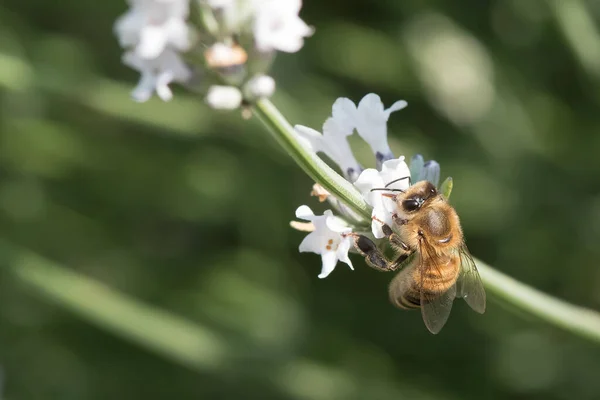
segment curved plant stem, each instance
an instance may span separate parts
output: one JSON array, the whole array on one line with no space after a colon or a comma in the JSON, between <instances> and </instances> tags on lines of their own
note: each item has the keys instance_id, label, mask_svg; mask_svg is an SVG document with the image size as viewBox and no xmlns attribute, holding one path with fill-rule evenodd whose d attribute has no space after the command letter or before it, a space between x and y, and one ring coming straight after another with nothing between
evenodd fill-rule
<instances>
[{"instance_id":1,"label":"curved plant stem","mask_svg":"<svg viewBox=\"0 0 600 400\"><path fill-rule=\"evenodd\" d=\"M293 128L290 124L274 105L268 99L262 99L257 102L254 108L254 112L273 135L278 142L292 157L301 168L317 183L318 183L358 214L368 220L371 218L371 211L370 207L364 200L358 191L347 181L324 162L310 151L305 148L297 139Z\"/></svg>"},{"instance_id":2,"label":"curved plant stem","mask_svg":"<svg viewBox=\"0 0 600 400\"><path fill-rule=\"evenodd\" d=\"M600 314L595 311L572 305L537 290L503 274L481 261L476 259L481 277L488 292L499 302L512 305L524 313L535 316L567 331L600 343ZM255 113L287 152L291 155L301 168L314 180L352 209L369 220L371 213L370 207L365 203L360 194L354 187L317 157L302 146L297 140L292 127L269 100L261 100L254 107Z\"/></svg>"},{"instance_id":3,"label":"curved plant stem","mask_svg":"<svg viewBox=\"0 0 600 400\"><path fill-rule=\"evenodd\" d=\"M28 250L10 247L11 259L9 269L21 284L43 298L62 307L79 316L84 320L176 363L200 371L215 370L223 367L231 356L227 342L208 328L134 299L99 282L56 264Z\"/></svg>"},{"instance_id":4,"label":"curved plant stem","mask_svg":"<svg viewBox=\"0 0 600 400\"><path fill-rule=\"evenodd\" d=\"M482 279L489 293L493 294L497 301L507 303L517 308L521 311L530 314L566 330L600 343L600 313L593 310L573 305L541 292L510 277L496 270L485 263L475 258L476 263Z\"/></svg>"}]
</instances>

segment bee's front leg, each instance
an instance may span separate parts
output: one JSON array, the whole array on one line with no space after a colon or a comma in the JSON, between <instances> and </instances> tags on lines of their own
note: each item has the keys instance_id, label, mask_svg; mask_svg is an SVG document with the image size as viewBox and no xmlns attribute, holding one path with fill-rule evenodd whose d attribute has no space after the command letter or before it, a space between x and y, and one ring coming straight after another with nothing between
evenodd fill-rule
<instances>
[{"instance_id":1,"label":"bee's front leg","mask_svg":"<svg viewBox=\"0 0 600 400\"><path fill-rule=\"evenodd\" d=\"M354 247L364 256L367 263L371 267L380 271L394 271L405 261L412 252L411 250L391 228L387 224L383 223L382 229L392 246L400 255L393 261L388 260L374 242L365 236L354 234Z\"/></svg>"},{"instance_id":2,"label":"bee's front leg","mask_svg":"<svg viewBox=\"0 0 600 400\"><path fill-rule=\"evenodd\" d=\"M387 237L394 249L403 254L407 256L412 252L411 248L402 240L398 234L394 233L390 226L384 223L382 227L382 231L386 237Z\"/></svg>"}]
</instances>

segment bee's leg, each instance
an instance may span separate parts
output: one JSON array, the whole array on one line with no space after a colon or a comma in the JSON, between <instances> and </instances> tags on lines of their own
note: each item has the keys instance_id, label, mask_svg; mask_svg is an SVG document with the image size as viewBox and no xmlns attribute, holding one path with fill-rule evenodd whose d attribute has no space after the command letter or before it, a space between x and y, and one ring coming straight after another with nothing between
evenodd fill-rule
<instances>
[{"instance_id":1,"label":"bee's leg","mask_svg":"<svg viewBox=\"0 0 600 400\"><path fill-rule=\"evenodd\" d=\"M390 226L384 223L382 227L382 230L390 242L394 249L403 254L406 254L407 257L412 252L411 248L407 244L403 242L399 235L393 232Z\"/></svg>"},{"instance_id":2,"label":"bee's leg","mask_svg":"<svg viewBox=\"0 0 600 400\"><path fill-rule=\"evenodd\" d=\"M358 252L365 257L365 260L369 266L377 270L386 272L396 270L396 261L389 261L372 240L363 235L353 234L354 240L354 245Z\"/></svg>"}]
</instances>

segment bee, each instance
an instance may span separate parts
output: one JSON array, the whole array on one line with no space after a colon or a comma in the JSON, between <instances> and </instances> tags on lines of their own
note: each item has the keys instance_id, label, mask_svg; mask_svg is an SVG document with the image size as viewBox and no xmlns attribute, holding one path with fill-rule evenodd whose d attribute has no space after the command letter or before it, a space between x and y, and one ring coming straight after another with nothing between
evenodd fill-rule
<instances>
[{"instance_id":1,"label":"bee","mask_svg":"<svg viewBox=\"0 0 600 400\"><path fill-rule=\"evenodd\" d=\"M403 267L390 283L389 290L389 298L393 305L402 309L415 309L420 308L425 325L431 333L437 334L445 324L449 316L454 299L458 297L463 298L475 312L484 313L486 305L486 295L475 264L465 244L463 233L457 213L433 184L428 181L420 181L405 190L386 188L397 180L387 184L385 188L372 189L388 191L384 196L392 199L395 204L391 227L383 222L383 231L396 253L395 260L388 260L372 240L362 235L354 235L354 247L364 256L368 265L380 271L393 271Z\"/></svg>"}]
</instances>

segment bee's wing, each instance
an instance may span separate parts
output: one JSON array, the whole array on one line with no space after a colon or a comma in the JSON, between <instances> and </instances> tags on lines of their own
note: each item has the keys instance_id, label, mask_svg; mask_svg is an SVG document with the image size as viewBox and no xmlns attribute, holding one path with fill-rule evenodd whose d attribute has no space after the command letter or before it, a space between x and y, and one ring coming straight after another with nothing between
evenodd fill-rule
<instances>
[{"instance_id":1,"label":"bee's wing","mask_svg":"<svg viewBox=\"0 0 600 400\"><path fill-rule=\"evenodd\" d=\"M445 291L437 290L429 283L425 284L426 276L428 272L424 266L424 260L427 259L428 263L427 269L441 271L439 259L434 249L429 245L425 239L421 239L420 243L421 253L421 258L419 267L421 280L421 300L420 298L422 316L426 326L431 333L436 334L440 331L447 321L456 295L456 284L453 285ZM440 271L437 276L444 276ZM428 290L423 290L424 287L428 287Z\"/></svg>"},{"instance_id":2,"label":"bee's wing","mask_svg":"<svg viewBox=\"0 0 600 400\"><path fill-rule=\"evenodd\" d=\"M463 298L472 309L480 314L484 313L486 306L486 294L480 277L474 261L467 248L466 245L463 244L459 251L461 260L461 270L457 282L457 286L456 297Z\"/></svg>"}]
</instances>

